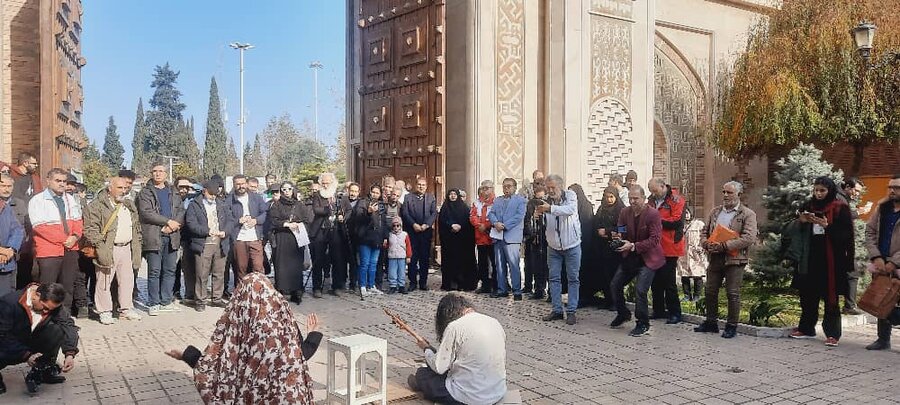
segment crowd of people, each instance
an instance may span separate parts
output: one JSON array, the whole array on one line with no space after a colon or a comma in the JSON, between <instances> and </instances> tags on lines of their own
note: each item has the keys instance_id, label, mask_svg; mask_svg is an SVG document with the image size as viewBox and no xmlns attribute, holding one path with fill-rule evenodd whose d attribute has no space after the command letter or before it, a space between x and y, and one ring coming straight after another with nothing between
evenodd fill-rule
<instances>
[{"instance_id":1,"label":"crowd of people","mask_svg":"<svg viewBox=\"0 0 900 405\"><path fill-rule=\"evenodd\" d=\"M147 265L146 315L159 316L189 308L225 307L246 275L266 274L275 280L271 287L296 305L301 303L309 282L314 299L349 292L367 296L428 290L433 246L440 246L441 289L489 294L498 299L547 300L552 306L543 320L575 324L577 309L589 306L615 311L614 329L635 318L631 336L648 334L651 318L674 324L682 322L681 301L705 301L706 321L693 330L703 333L719 333L718 293L724 284L728 303L723 338L735 338L740 315L740 292L751 249L757 241L757 214L741 201L743 184L731 180L722 186L721 202L706 215L692 212L684 196L662 178L652 178L642 188L634 171L611 175L597 210L578 183L567 186L562 176L534 171L531 181L521 187L514 178L502 179L500 195L491 180L482 181L471 203L463 189L450 189L439 203L423 177L409 185L388 175L367 187L351 182L341 186L333 173L322 173L306 194L293 182L233 175L228 193L222 176L207 178L197 190L193 179L178 176L173 185L164 164L153 164L148 182L138 189L135 173L124 169L108 181L105 188L88 202L85 186L65 170L53 167L41 177L35 156L25 152L0 175L0 368L25 361L33 366L29 388L64 380L60 373L72 368L78 340L76 323L91 316L104 325L143 319L135 306L138 293L135 281L143 260ZM856 208L861 182L849 178L840 185L823 176L811 184L813 191L784 233L784 262L795 267L794 286L798 289L803 313L792 338L814 338L820 302L824 302L825 345L837 347L841 334L839 295L845 296L843 313L857 313L855 256L866 254L875 273L900 272L900 176L890 181L888 198L876 207L866 230L866 252L854 251L853 220L865 207ZM872 350L889 349L891 321L882 320ZM634 280L634 315L626 304L625 287ZM60 347L66 356L62 368L55 363Z\"/></svg>"}]
</instances>

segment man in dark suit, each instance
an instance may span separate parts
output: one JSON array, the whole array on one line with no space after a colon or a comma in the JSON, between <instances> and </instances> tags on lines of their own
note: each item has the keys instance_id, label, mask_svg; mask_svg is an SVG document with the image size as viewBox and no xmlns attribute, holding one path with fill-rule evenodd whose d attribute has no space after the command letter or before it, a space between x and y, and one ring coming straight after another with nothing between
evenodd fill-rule
<instances>
[{"instance_id":1,"label":"man in dark suit","mask_svg":"<svg viewBox=\"0 0 900 405\"><path fill-rule=\"evenodd\" d=\"M412 243L412 257L409 266L408 277L410 281L409 291L413 292L417 288L427 290L427 280L433 231L432 227L437 215L435 195L426 193L427 187L427 182L425 178L419 177L416 182L415 192L407 196L401 208L401 218Z\"/></svg>"}]
</instances>

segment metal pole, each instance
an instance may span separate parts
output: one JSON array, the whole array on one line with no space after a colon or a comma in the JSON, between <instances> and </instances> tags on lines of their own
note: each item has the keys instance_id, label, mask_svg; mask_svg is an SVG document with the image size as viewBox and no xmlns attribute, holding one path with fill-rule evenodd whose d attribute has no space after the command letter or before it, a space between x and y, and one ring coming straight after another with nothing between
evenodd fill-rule
<instances>
[{"instance_id":1,"label":"metal pole","mask_svg":"<svg viewBox=\"0 0 900 405\"><path fill-rule=\"evenodd\" d=\"M240 173L244 174L244 52L245 48L241 47L240 50L240 113L239 117L240 139Z\"/></svg>"},{"instance_id":2,"label":"metal pole","mask_svg":"<svg viewBox=\"0 0 900 405\"><path fill-rule=\"evenodd\" d=\"M323 65L318 61L313 61L308 67L314 71L314 135L317 142L319 140L318 133L318 81L317 75L319 70L323 68Z\"/></svg>"}]
</instances>

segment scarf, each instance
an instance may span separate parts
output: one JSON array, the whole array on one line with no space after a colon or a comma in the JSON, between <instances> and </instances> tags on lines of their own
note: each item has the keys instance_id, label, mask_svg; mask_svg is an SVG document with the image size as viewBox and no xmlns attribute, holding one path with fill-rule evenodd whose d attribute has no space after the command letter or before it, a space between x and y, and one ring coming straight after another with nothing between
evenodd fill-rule
<instances>
[{"instance_id":1,"label":"scarf","mask_svg":"<svg viewBox=\"0 0 900 405\"><path fill-rule=\"evenodd\" d=\"M301 349L302 339L300 329L286 301L275 289L265 275L250 272L241 282L217 323L211 340L197 364L194 377L195 384L205 404L309 404L313 404L312 383Z\"/></svg>"}]
</instances>

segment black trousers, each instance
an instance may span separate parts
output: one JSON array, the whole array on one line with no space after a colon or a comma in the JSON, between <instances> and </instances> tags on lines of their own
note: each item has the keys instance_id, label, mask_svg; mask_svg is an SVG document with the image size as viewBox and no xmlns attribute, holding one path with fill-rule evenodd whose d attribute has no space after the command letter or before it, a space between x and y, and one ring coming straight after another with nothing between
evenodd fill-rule
<instances>
[{"instance_id":1,"label":"black trousers","mask_svg":"<svg viewBox=\"0 0 900 405\"><path fill-rule=\"evenodd\" d=\"M61 283L67 293L62 305L66 308L71 308L73 301L74 288L76 280L80 272L78 262L80 253L76 251L66 251L63 256L42 258L36 259L40 270L39 280L41 284L50 283Z\"/></svg>"},{"instance_id":2,"label":"black trousers","mask_svg":"<svg viewBox=\"0 0 900 405\"><path fill-rule=\"evenodd\" d=\"M456 401L446 389L446 374L442 375L436 373L428 367L422 367L416 370L415 379L418 390L421 391L426 399L437 403L454 405L458 404L462 405L462 403Z\"/></svg>"},{"instance_id":3,"label":"black trousers","mask_svg":"<svg viewBox=\"0 0 900 405\"><path fill-rule=\"evenodd\" d=\"M323 228L312 243L312 254L313 265L312 269L313 289L322 291L323 287L325 269L331 267L332 284L331 288L337 290L343 289L347 279L346 250L343 246L344 242L339 233L334 229L325 230Z\"/></svg>"},{"instance_id":4,"label":"black trousers","mask_svg":"<svg viewBox=\"0 0 900 405\"><path fill-rule=\"evenodd\" d=\"M37 360L41 364L55 364L57 356L64 341L64 335L61 328L52 321L48 321L45 325L36 330L32 335L30 341L24 342L31 352L36 353L40 353L43 355ZM24 357L26 353L22 352L11 352L4 350L0 350L0 369L25 362Z\"/></svg>"},{"instance_id":5,"label":"black trousers","mask_svg":"<svg viewBox=\"0 0 900 405\"><path fill-rule=\"evenodd\" d=\"M654 317L667 317L681 316L682 314L676 279L676 273L677 257L666 257L666 262L664 266L656 271L652 285L652 304Z\"/></svg>"},{"instance_id":6,"label":"black trousers","mask_svg":"<svg viewBox=\"0 0 900 405\"><path fill-rule=\"evenodd\" d=\"M496 267L494 251L492 245L479 245L476 247L477 253L477 273L476 277L481 281L481 288L492 291L496 291L497 286L493 276Z\"/></svg>"},{"instance_id":7,"label":"black trousers","mask_svg":"<svg viewBox=\"0 0 900 405\"><path fill-rule=\"evenodd\" d=\"M35 262L33 241L28 241L23 243L17 261L16 289L22 289L33 281L32 271L33 271Z\"/></svg>"},{"instance_id":8,"label":"black trousers","mask_svg":"<svg viewBox=\"0 0 900 405\"><path fill-rule=\"evenodd\" d=\"M421 288L427 288L427 283L428 271L430 263L430 256L432 237L432 232L430 228L428 231L418 233L414 232L409 234L412 250L412 256L411 261L408 267L408 277L411 285L417 285Z\"/></svg>"},{"instance_id":9,"label":"black trousers","mask_svg":"<svg viewBox=\"0 0 900 405\"><path fill-rule=\"evenodd\" d=\"M800 331L808 335L816 335L815 326L818 320L819 308L820 301L825 301L824 312L822 323L822 327L827 337L832 337L836 339L840 339L842 330L840 307L838 301L840 297L835 297L835 302L830 306L826 297L825 289L814 286L805 286L799 290L800 296L801 315L798 327Z\"/></svg>"},{"instance_id":10,"label":"black trousers","mask_svg":"<svg viewBox=\"0 0 900 405\"><path fill-rule=\"evenodd\" d=\"M358 280L359 276L358 271L359 262L358 257L359 245L351 241L350 240L349 245L350 250L347 254L346 258L348 263L349 283L349 288L354 289L358 287Z\"/></svg>"},{"instance_id":11,"label":"black trousers","mask_svg":"<svg viewBox=\"0 0 900 405\"><path fill-rule=\"evenodd\" d=\"M541 247L530 243L525 243L525 280L524 282L525 290L533 290L534 294L539 294L544 295L546 291L549 275L549 271L546 246Z\"/></svg>"}]
</instances>

